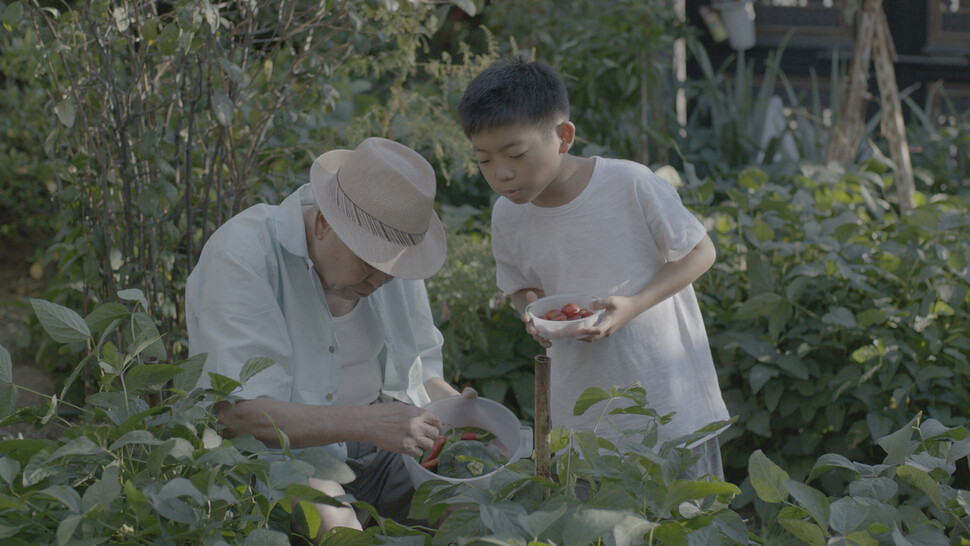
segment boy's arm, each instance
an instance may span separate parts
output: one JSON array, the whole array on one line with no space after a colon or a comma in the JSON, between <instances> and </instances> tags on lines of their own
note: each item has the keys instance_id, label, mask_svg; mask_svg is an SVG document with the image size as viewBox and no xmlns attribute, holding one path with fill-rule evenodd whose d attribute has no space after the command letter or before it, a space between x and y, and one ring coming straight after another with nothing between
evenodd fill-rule
<instances>
[{"instance_id":1,"label":"boy's arm","mask_svg":"<svg viewBox=\"0 0 970 546\"><path fill-rule=\"evenodd\" d=\"M539 335L538 332L525 311L528 304L540 298L544 297L545 293L542 289L532 288L526 288L513 293L510 298L513 306L520 314L520 318L526 325L526 332L530 335L542 346L547 348L552 345L549 340Z\"/></svg>"},{"instance_id":2,"label":"boy's arm","mask_svg":"<svg viewBox=\"0 0 970 546\"><path fill-rule=\"evenodd\" d=\"M710 237L706 234L689 253L679 260L667 263L640 291L630 297L614 296L602 299L591 304L591 308L608 310L594 327L585 329L584 341L594 341L607 337L638 315L688 286L712 266L716 258L716 250Z\"/></svg>"},{"instance_id":3,"label":"boy's arm","mask_svg":"<svg viewBox=\"0 0 970 546\"><path fill-rule=\"evenodd\" d=\"M514 308L522 315L524 315L526 306L533 301L541 298L545 295L543 289L531 288L525 288L513 293L510 298Z\"/></svg>"}]
</instances>

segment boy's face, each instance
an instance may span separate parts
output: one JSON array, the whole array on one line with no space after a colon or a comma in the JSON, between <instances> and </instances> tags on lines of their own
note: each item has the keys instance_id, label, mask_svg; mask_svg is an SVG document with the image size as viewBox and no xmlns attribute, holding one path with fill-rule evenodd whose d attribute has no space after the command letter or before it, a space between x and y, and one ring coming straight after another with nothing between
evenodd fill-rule
<instances>
[{"instance_id":1,"label":"boy's face","mask_svg":"<svg viewBox=\"0 0 970 546\"><path fill-rule=\"evenodd\" d=\"M483 131L470 137L476 159L483 175L492 189L516 204L532 203L538 206L558 206L552 199L561 176L561 157L569 148L571 141L567 143L554 131L542 132L532 127L516 124ZM557 126L557 131L561 132L566 123Z\"/></svg>"}]
</instances>

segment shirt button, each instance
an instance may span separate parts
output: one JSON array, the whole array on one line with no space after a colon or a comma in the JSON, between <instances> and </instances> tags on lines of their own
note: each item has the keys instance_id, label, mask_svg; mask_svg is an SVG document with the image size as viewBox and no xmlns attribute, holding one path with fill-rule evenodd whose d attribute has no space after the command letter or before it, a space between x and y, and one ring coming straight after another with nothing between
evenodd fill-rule
<instances>
[{"instance_id":1,"label":"shirt button","mask_svg":"<svg viewBox=\"0 0 970 546\"><path fill-rule=\"evenodd\" d=\"M330 353L334 353L335 351L335 347L330 345L328 349Z\"/></svg>"},{"instance_id":2,"label":"shirt button","mask_svg":"<svg viewBox=\"0 0 970 546\"><path fill-rule=\"evenodd\" d=\"M333 399L333 394L328 393L326 396L326 398L329 402L330 401Z\"/></svg>"}]
</instances>

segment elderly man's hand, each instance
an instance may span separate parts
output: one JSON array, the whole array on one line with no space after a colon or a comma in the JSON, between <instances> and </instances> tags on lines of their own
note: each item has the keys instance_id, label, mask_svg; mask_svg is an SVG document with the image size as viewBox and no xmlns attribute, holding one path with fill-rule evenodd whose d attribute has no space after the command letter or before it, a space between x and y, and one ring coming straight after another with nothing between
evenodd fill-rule
<instances>
[{"instance_id":1,"label":"elderly man's hand","mask_svg":"<svg viewBox=\"0 0 970 546\"><path fill-rule=\"evenodd\" d=\"M362 440L386 450L413 456L420 456L423 451L431 449L441 429L441 423L436 415L418 407L398 402L364 406L361 410L361 418Z\"/></svg>"}]
</instances>

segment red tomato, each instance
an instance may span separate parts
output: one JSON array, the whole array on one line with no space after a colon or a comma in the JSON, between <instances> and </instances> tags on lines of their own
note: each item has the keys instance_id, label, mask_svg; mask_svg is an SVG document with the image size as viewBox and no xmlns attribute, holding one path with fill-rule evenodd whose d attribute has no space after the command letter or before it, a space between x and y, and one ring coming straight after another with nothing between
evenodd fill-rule
<instances>
[{"instance_id":1,"label":"red tomato","mask_svg":"<svg viewBox=\"0 0 970 546\"><path fill-rule=\"evenodd\" d=\"M581 318L579 314L566 314L566 319L570 321L579 319L580 318Z\"/></svg>"},{"instance_id":2,"label":"red tomato","mask_svg":"<svg viewBox=\"0 0 970 546\"><path fill-rule=\"evenodd\" d=\"M554 309L546 313L545 318L546 320L557 321L563 321L567 320L565 315L562 311L557 309Z\"/></svg>"},{"instance_id":3,"label":"red tomato","mask_svg":"<svg viewBox=\"0 0 970 546\"><path fill-rule=\"evenodd\" d=\"M585 318L590 316L593 315L593 312L585 308L584 308L582 309L581 309L578 315L581 318Z\"/></svg>"},{"instance_id":4,"label":"red tomato","mask_svg":"<svg viewBox=\"0 0 970 546\"><path fill-rule=\"evenodd\" d=\"M575 315L579 313L581 308L577 304L573 303L568 303L561 308L562 312L567 316L571 315Z\"/></svg>"}]
</instances>

